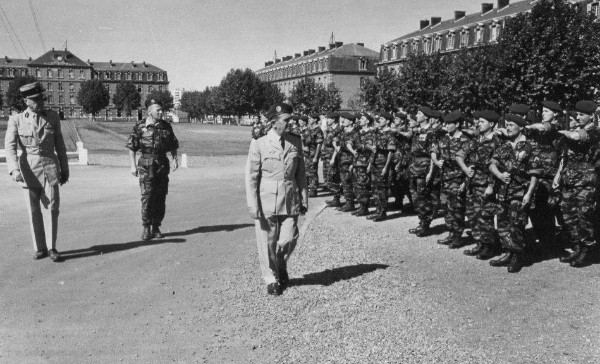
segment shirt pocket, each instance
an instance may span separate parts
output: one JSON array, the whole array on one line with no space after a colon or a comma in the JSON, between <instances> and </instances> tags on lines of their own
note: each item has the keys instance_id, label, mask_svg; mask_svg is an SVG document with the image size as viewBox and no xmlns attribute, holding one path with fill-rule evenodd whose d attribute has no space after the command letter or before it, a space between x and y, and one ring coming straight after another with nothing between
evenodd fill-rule
<instances>
[{"instance_id":1,"label":"shirt pocket","mask_svg":"<svg viewBox=\"0 0 600 364\"><path fill-rule=\"evenodd\" d=\"M281 157L279 152L277 151L272 151L268 153L267 153L264 158L262 162L262 168L264 172L270 173L274 173L279 165L281 164Z\"/></svg>"},{"instance_id":2,"label":"shirt pocket","mask_svg":"<svg viewBox=\"0 0 600 364\"><path fill-rule=\"evenodd\" d=\"M22 144L26 146L33 146L35 143L35 141L33 129L24 127L26 128L22 128L18 129L19 138L20 138Z\"/></svg>"}]
</instances>

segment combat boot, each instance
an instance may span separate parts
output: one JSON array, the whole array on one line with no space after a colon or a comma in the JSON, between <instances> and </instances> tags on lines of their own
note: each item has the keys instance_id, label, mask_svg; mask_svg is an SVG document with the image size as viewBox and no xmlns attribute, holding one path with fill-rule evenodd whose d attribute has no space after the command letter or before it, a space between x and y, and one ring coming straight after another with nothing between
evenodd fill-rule
<instances>
[{"instance_id":1,"label":"combat boot","mask_svg":"<svg viewBox=\"0 0 600 364\"><path fill-rule=\"evenodd\" d=\"M416 234L420 231L422 230L422 222L420 221L417 227L409 229L408 232L411 234Z\"/></svg>"},{"instance_id":2,"label":"combat boot","mask_svg":"<svg viewBox=\"0 0 600 364\"><path fill-rule=\"evenodd\" d=\"M523 253L513 253L509 264L508 265L507 271L510 273L516 273L520 271L523 268L524 264L524 257Z\"/></svg>"},{"instance_id":3,"label":"combat boot","mask_svg":"<svg viewBox=\"0 0 600 364\"><path fill-rule=\"evenodd\" d=\"M590 247L584 245L580 248L580 252L578 256L572 261L570 262L570 266L578 268L583 267L588 265L588 258L591 252L591 251Z\"/></svg>"},{"instance_id":4,"label":"combat boot","mask_svg":"<svg viewBox=\"0 0 600 364\"><path fill-rule=\"evenodd\" d=\"M338 196L333 196L335 197L331 200L326 201L327 206L335 208L336 207L341 207L342 205L342 203L340 201L340 197Z\"/></svg>"},{"instance_id":5,"label":"combat boot","mask_svg":"<svg viewBox=\"0 0 600 364\"><path fill-rule=\"evenodd\" d=\"M487 260L497 255L497 253L495 248L489 245L483 245L483 247L480 252L476 255L476 258L480 260Z\"/></svg>"},{"instance_id":6,"label":"combat boot","mask_svg":"<svg viewBox=\"0 0 600 364\"><path fill-rule=\"evenodd\" d=\"M387 216L385 212L382 212L380 213L372 219L374 222L378 222L383 221L387 219Z\"/></svg>"},{"instance_id":7,"label":"combat boot","mask_svg":"<svg viewBox=\"0 0 600 364\"><path fill-rule=\"evenodd\" d=\"M447 237L446 237L443 239L438 240L437 243L441 245L448 245L453 242L453 241L455 238L454 234L450 232L449 232Z\"/></svg>"},{"instance_id":8,"label":"combat boot","mask_svg":"<svg viewBox=\"0 0 600 364\"><path fill-rule=\"evenodd\" d=\"M379 215L379 211L377 209L375 212L370 214L366 216L366 219L371 220L373 220L375 217Z\"/></svg>"},{"instance_id":9,"label":"combat boot","mask_svg":"<svg viewBox=\"0 0 600 364\"><path fill-rule=\"evenodd\" d=\"M476 241L476 246L471 249L465 250L463 253L468 256L475 256L480 253L483 247L483 246L479 240Z\"/></svg>"},{"instance_id":10,"label":"combat boot","mask_svg":"<svg viewBox=\"0 0 600 364\"><path fill-rule=\"evenodd\" d=\"M457 249L463 247L464 245L461 234L461 235L456 234L454 237L454 238L450 244L447 246L451 249Z\"/></svg>"},{"instance_id":11,"label":"combat boot","mask_svg":"<svg viewBox=\"0 0 600 364\"><path fill-rule=\"evenodd\" d=\"M569 263L575 260L580 255L581 251L581 246L580 244L576 244L573 249L573 252L568 255L569 256L561 257L559 260L560 262L565 263Z\"/></svg>"},{"instance_id":12,"label":"combat boot","mask_svg":"<svg viewBox=\"0 0 600 364\"><path fill-rule=\"evenodd\" d=\"M317 197L317 191L315 190L313 190L308 193L308 197Z\"/></svg>"},{"instance_id":13,"label":"combat boot","mask_svg":"<svg viewBox=\"0 0 600 364\"><path fill-rule=\"evenodd\" d=\"M415 235L418 237L425 237L429 235L430 233L430 224L428 223L423 223L421 229L418 231L417 231Z\"/></svg>"},{"instance_id":14,"label":"combat boot","mask_svg":"<svg viewBox=\"0 0 600 364\"><path fill-rule=\"evenodd\" d=\"M490 266L497 267L508 266L510 263L512 259L512 252L506 252L498 259L492 260L489 262Z\"/></svg>"},{"instance_id":15,"label":"combat boot","mask_svg":"<svg viewBox=\"0 0 600 364\"><path fill-rule=\"evenodd\" d=\"M353 200L347 200L345 204L341 210L339 211L346 212L350 212L355 210L356 209L355 204Z\"/></svg>"},{"instance_id":16,"label":"combat boot","mask_svg":"<svg viewBox=\"0 0 600 364\"><path fill-rule=\"evenodd\" d=\"M152 238L156 238L160 239L164 238L164 237L160 230L158 225L153 225L152 228L151 234Z\"/></svg>"},{"instance_id":17,"label":"combat boot","mask_svg":"<svg viewBox=\"0 0 600 364\"><path fill-rule=\"evenodd\" d=\"M144 226L143 229L142 236L141 234L141 239L145 241L149 240L152 238L151 229L150 231L150 226Z\"/></svg>"},{"instance_id":18,"label":"combat boot","mask_svg":"<svg viewBox=\"0 0 600 364\"><path fill-rule=\"evenodd\" d=\"M361 204L359 209L357 210L355 215L358 216L367 216L369 215L369 211L367 205L363 204Z\"/></svg>"}]
</instances>

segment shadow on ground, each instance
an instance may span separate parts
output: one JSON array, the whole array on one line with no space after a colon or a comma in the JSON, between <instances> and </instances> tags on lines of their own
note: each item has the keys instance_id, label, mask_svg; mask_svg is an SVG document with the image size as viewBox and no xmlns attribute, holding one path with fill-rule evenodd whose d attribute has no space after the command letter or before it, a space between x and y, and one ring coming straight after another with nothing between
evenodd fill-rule
<instances>
[{"instance_id":1,"label":"shadow on ground","mask_svg":"<svg viewBox=\"0 0 600 364\"><path fill-rule=\"evenodd\" d=\"M184 236L197 234L202 233L206 233L224 231L231 231L244 228L250 227L254 227L254 224L231 224L227 225L200 226L196 228L178 232L163 233L164 237Z\"/></svg>"},{"instance_id":2,"label":"shadow on ground","mask_svg":"<svg viewBox=\"0 0 600 364\"><path fill-rule=\"evenodd\" d=\"M301 278L290 279L289 284L291 286L318 285L328 286L340 281L352 279L379 269L385 269L389 267L389 265L379 264L359 264L357 265L347 266L324 270L323 272L311 273L305 275Z\"/></svg>"},{"instance_id":3,"label":"shadow on ground","mask_svg":"<svg viewBox=\"0 0 600 364\"><path fill-rule=\"evenodd\" d=\"M62 260L66 260L89 257L92 256L134 249L139 247L171 243L183 243L187 241L186 239L182 239L159 239L144 241L142 240L117 244L96 245L83 249L70 250L61 252L61 256Z\"/></svg>"}]
</instances>

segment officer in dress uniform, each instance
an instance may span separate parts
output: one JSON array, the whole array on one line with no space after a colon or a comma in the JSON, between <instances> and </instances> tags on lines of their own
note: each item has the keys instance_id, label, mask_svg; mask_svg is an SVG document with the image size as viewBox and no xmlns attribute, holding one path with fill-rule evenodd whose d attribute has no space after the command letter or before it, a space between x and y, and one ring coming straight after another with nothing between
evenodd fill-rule
<instances>
[{"instance_id":1,"label":"officer in dress uniform","mask_svg":"<svg viewBox=\"0 0 600 364\"><path fill-rule=\"evenodd\" d=\"M26 111L9 117L5 139L6 158L8 170L14 181L22 184L28 209L36 260L49 256L55 262L60 261L60 255L56 249L58 221L60 200L59 193L59 186L67 182L69 178L69 170L65 144L62 136L59 117L55 112L44 109L44 91L39 83L30 83L21 87L20 91L27 107ZM22 155L17 159L17 148L22 149Z\"/></svg>"},{"instance_id":2,"label":"officer in dress uniform","mask_svg":"<svg viewBox=\"0 0 600 364\"><path fill-rule=\"evenodd\" d=\"M272 129L265 136L251 141L246 166L245 178L247 203L250 216L254 219L260 265L263 278L267 286L267 294L280 295L282 290L289 280L287 262L296 245L299 233L297 223L299 214L304 213L308 207L308 197L304 159L300 137L284 131L292 113L292 107L287 104L276 104L268 111L268 118L274 122Z\"/></svg>"},{"instance_id":3,"label":"officer in dress uniform","mask_svg":"<svg viewBox=\"0 0 600 364\"><path fill-rule=\"evenodd\" d=\"M170 166L166 153L170 152L173 163L172 170L175 171L178 167L177 151L179 144L170 124L163 120L163 107L152 100L148 107L148 115L147 119L135 125L126 143L130 156L131 172L133 176L138 177L141 191L141 210L143 229L141 240L147 240L164 237L159 229L165 214L165 205L168 188ZM136 164L136 151L141 151L141 156Z\"/></svg>"}]
</instances>

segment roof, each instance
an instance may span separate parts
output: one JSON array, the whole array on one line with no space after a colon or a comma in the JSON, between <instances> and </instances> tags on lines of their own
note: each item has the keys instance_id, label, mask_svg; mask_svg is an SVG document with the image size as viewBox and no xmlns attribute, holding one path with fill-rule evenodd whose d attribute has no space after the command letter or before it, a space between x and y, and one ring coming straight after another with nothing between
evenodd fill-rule
<instances>
[{"instance_id":1,"label":"roof","mask_svg":"<svg viewBox=\"0 0 600 364\"><path fill-rule=\"evenodd\" d=\"M29 66L34 66L38 65L43 66L54 66L77 67L84 67L89 69L90 65L80 59L68 50L56 50L52 49L41 56L34 60L29 62Z\"/></svg>"},{"instance_id":2,"label":"roof","mask_svg":"<svg viewBox=\"0 0 600 364\"><path fill-rule=\"evenodd\" d=\"M304 56L293 58L287 61L275 63L271 65L261 68L256 72L290 65L302 62L311 61L309 60L330 56L344 58L350 57L361 58L359 57L375 58L379 58L379 53L363 46L353 43L348 43L332 49L328 48L323 51Z\"/></svg>"},{"instance_id":3,"label":"roof","mask_svg":"<svg viewBox=\"0 0 600 364\"><path fill-rule=\"evenodd\" d=\"M30 61L29 59L14 59L10 58L7 56L3 57L5 58L0 58L0 66L7 66L5 65L14 66L18 66L27 67Z\"/></svg>"},{"instance_id":4,"label":"roof","mask_svg":"<svg viewBox=\"0 0 600 364\"><path fill-rule=\"evenodd\" d=\"M147 72L165 72L164 70L158 67L151 64L145 62L139 63L131 62L127 63L111 62L100 62L90 61L90 65L96 70L103 71L133 71L138 72L142 71Z\"/></svg>"},{"instance_id":5,"label":"roof","mask_svg":"<svg viewBox=\"0 0 600 364\"><path fill-rule=\"evenodd\" d=\"M389 46L395 44L397 44L409 39L416 38L432 34L444 33L478 23L488 22L500 18L526 12L532 9L538 0L526 0L512 3L501 9L495 8L483 14L480 12L469 14L457 20L451 19L443 21L433 26L430 25L424 28L405 35L383 44L383 46ZM575 3L587 2L589 0L570 0Z\"/></svg>"}]
</instances>

